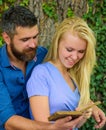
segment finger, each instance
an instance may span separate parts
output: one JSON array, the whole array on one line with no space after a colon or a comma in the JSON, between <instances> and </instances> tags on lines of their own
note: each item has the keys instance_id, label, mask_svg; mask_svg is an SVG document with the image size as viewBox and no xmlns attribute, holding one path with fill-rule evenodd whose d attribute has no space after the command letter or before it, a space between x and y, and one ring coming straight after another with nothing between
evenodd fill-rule
<instances>
[{"instance_id":1,"label":"finger","mask_svg":"<svg viewBox=\"0 0 106 130\"><path fill-rule=\"evenodd\" d=\"M96 113L95 111L93 115L97 123L101 122L100 121L100 118L98 112L96 110Z\"/></svg>"},{"instance_id":2,"label":"finger","mask_svg":"<svg viewBox=\"0 0 106 130\"><path fill-rule=\"evenodd\" d=\"M95 125L95 128L99 128L99 129L103 127L105 124L105 122L103 120L102 122Z\"/></svg>"},{"instance_id":3,"label":"finger","mask_svg":"<svg viewBox=\"0 0 106 130\"><path fill-rule=\"evenodd\" d=\"M83 113L87 114L85 113L89 114L90 113L91 115L93 110L91 108L87 110Z\"/></svg>"},{"instance_id":4,"label":"finger","mask_svg":"<svg viewBox=\"0 0 106 130\"><path fill-rule=\"evenodd\" d=\"M74 128L82 121L83 117L84 116L81 116L75 119L71 120L72 121L68 123L68 125L70 128Z\"/></svg>"},{"instance_id":5,"label":"finger","mask_svg":"<svg viewBox=\"0 0 106 130\"><path fill-rule=\"evenodd\" d=\"M66 123L72 120L72 117L70 116L60 119L59 119L55 122L62 124Z\"/></svg>"},{"instance_id":6,"label":"finger","mask_svg":"<svg viewBox=\"0 0 106 130\"><path fill-rule=\"evenodd\" d=\"M93 112L88 112L90 113L86 113L85 115L87 119L91 117L92 113Z\"/></svg>"},{"instance_id":7,"label":"finger","mask_svg":"<svg viewBox=\"0 0 106 130\"><path fill-rule=\"evenodd\" d=\"M104 116L100 116L102 117L98 117L100 118L100 122L96 122L98 123L95 125L95 128L101 128L105 125L106 121L106 118L105 120Z\"/></svg>"},{"instance_id":8,"label":"finger","mask_svg":"<svg viewBox=\"0 0 106 130\"><path fill-rule=\"evenodd\" d=\"M92 111L88 111L83 113L83 118L85 119L89 119L91 117L92 113Z\"/></svg>"}]
</instances>

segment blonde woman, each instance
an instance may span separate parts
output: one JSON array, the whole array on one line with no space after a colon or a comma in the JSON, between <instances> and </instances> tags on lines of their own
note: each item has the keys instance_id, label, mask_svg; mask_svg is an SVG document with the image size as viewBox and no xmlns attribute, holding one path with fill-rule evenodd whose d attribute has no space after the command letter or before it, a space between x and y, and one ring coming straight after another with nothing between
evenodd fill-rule
<instances>
[{"instance_id":1,"label":"blonde woman","mask_svg":"<svg viewBox=\"0 0 106 130\"><path fill-rule=\"evenodd\" d=\"M68 18L63 21L58 27L55 33L47 55L44 63L39 65L35 67L29 80L27 84L27 88L28 96L30 101L30 105L32 113L32 117L36 120L41 121L48 122L48 118L49 116L57 111L72 111L76 109L77 108L82 109L82 107L86 106L91 103L90 98L89 88L90 82L90 77L92 73L93 68L96 62L95 48L96 42L93 32L88 26L86 22L82 19L78 17L74 17L72 18ZM85 118L89 118L90 117L92 113L91 109L89 109L88 113L84 115L85 117L77 126L81 126L86 120Z\"/></svg>"}]
</instances>

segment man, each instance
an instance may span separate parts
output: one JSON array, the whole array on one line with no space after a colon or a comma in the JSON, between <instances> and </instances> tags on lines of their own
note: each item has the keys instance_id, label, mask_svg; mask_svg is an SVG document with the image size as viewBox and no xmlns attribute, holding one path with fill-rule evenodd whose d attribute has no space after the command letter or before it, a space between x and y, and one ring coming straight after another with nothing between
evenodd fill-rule
<instances>
[{"instance_id":1,"label":"man","mask_svg":"<svg viewBox=\"0 0 106 130\"><path fill-rule=\"evenodd\" d=\"M70 121L72 117L67 117L63 119L61 119L57 121L53 124L34 121L35 120L30 120L28 108L29 108L28 99L25 86L28 79L34 66L40 63L41 63L47 52L46 48L40 47L38 45L38 40L39 32L36 18L33 13L24 7L18 6L14 7L12 7L5 12L2 17L2 35L5 42L4 46L0 49L0 130L53 130L65 130L69 129L78 125L83 117L82 116L74 120ZM99 111L101 118L97 115L95 115L99 117L96 117L103 123L98 123L97 127L101 127L103 125L104 121L104 113L99 109L97 107L97 113Z\"/></svg>"}]
</instances>

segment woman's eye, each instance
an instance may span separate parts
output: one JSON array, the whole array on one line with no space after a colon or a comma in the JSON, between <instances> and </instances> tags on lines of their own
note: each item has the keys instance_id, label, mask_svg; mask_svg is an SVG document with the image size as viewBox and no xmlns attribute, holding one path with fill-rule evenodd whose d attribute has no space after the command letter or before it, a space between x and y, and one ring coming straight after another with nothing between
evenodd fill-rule
<instances>
[{"instance_id":1,"label":"woman's eye","mask_svg":"<svg viewBox=\"0 0 106 130\"><path fill-rule=\"evenodd\" d=\"M72 49L66 48L67 51L70 52L72 51Z\"/></svg>"},{"instance_id":2,"label":"woman's eye","mask_svg":"<svg viewBox=\"0 0 106 130\"><path fill-rule=\"evenodd\" d=\"M80 50L79 53L85 53L85 50Z\"/></svg>"}]
</instances>

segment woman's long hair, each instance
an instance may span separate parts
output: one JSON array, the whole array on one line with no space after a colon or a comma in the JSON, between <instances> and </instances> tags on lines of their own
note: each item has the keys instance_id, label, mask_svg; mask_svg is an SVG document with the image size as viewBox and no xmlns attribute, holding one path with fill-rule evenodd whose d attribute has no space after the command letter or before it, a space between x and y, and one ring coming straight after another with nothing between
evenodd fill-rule
<instances>
[{"instance_id":1,"label":"woman's long hair","mask_svg":"<svg viewBox=\"0 0 106 130\"><path fill-rule=\"evenodd\" d=\"M62 36L65 32L70 32L72 34L77 34L78 37L85 40L87 44L87 46L85 54L83 58L75 65L70 69L69 68L69 72L71 76L75 81L78 86L78 87L80 94L80 99L79 106L87 104L90 100L90 94L89 89L90 83L90 79L93 68L96 62L96 56L95 52L96 40L93 32L84 20L78 17L73 17L71 18L67 18L58 26L53 38L52 42L49 49L48 53L45 59L45 61L56 60L58 57L58 52L59 42Z\"/></svg>"}]
</instances>

